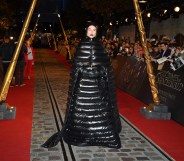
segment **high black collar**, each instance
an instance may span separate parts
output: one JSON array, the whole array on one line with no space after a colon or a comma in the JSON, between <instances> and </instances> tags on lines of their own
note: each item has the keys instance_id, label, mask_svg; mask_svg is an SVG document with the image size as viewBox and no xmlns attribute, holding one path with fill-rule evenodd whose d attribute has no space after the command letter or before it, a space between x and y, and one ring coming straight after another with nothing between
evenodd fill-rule
<instances>
[{"instance_id":1,"label":"high black collar","mask_svg":"<svg viewBox=\"0 0 184 161\"><path fill-rule=\"evenodd\" d=\"M88 41L93 42L97 41L97 38L96 37L92 38L86 37L86 39L84 40Z\"/></svg>"}]
</instances>

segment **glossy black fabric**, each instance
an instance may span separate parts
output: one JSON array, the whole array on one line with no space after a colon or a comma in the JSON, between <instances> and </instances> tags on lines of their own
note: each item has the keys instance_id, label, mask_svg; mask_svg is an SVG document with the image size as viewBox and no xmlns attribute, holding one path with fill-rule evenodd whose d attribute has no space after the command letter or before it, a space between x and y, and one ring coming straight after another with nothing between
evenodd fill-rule
<instances>
[{"instance_id":1,"label":"glossy black fabric","mask_svg":"<svg viewBox=\"0 0 184 161\"><path fill-rule=\"evenodd\" d=\"M111 65L110 60L105 50L99 42L95 41L95 39L89 39L89 38L79 43L77 50L75 54L72 66L70 85L69 91L68 104L68 109L65 121L66 120L62 135L64 140L68 143L73 145L86 146L104 146L114 148L120 148L121 146L120 139L118 134L121 130L121 125L117 107L115 90L112 75L112 69Z\"/></svg>"}]
</instances>

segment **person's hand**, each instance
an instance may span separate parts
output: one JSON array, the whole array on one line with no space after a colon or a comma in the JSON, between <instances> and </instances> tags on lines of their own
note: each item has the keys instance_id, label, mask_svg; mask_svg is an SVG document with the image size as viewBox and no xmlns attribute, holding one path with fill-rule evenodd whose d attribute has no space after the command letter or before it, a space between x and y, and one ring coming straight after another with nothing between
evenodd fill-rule
<instances>
[{"instance_id":1,"label":"person's hand","mask_svg":"<svg viewBox=\"0 0 184 161\"><path fill-rule=\"evenodd\" d=\"M155 62L156 64L157 60L153 58L152 58L151 57L151 61Z\"/></svg>"},{"instance_id":2,"label":"person's hand","mask_svg":"<svg viewBox=\"0 0 184 161\"><path fill-rule=\"evenodd\" d=\"M168 59L166 60L172 63L173 61L173 59Z\"/></svg>"}]
</instances>

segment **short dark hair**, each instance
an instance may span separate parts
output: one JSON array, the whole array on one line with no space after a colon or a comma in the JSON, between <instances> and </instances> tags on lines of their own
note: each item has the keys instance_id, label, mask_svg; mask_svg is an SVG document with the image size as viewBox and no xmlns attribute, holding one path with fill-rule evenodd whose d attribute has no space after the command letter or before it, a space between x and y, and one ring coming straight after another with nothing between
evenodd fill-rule
<instances>
[{"instance_id":1,"label":"short dark hair","mask_svg":"<svg viewBox=\"0 0 184 161\"><path fill-rule=\"evenodd\" d=\"M162 44L164 44L165 46L169 44L166 42L160 42L160 46Z\"/></svg>"}]
</instances>

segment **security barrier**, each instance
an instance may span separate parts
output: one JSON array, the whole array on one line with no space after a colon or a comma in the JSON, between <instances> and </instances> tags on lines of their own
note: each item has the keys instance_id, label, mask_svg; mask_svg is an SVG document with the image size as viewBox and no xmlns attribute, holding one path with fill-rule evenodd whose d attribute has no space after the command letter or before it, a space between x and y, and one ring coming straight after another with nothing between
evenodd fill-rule
<instances>
[{"instance_id":1,"label":"security barrier","mask_svg":"<svg viewBox=\"0 0 184 161\"><path fill-rule=\"evenodd\" d=\"M147 74L145 62L136 60L136 57L117 56L116 59L118 65L114 70L116 85L119 88L138 99L147 104L153 103L152 95L150 86ZM158 70L158 66L157 64L153 62L153 67L159 92L159 97L161 101L161 103L167 105L171 114L172 119L183 125L184 125L184 116L183 118L184 110L183 100L184 98L184 66L175 71L173 71L170 67L170 66L169 62L166 62L161 70Z\"/></svg>"}]
</instances>

